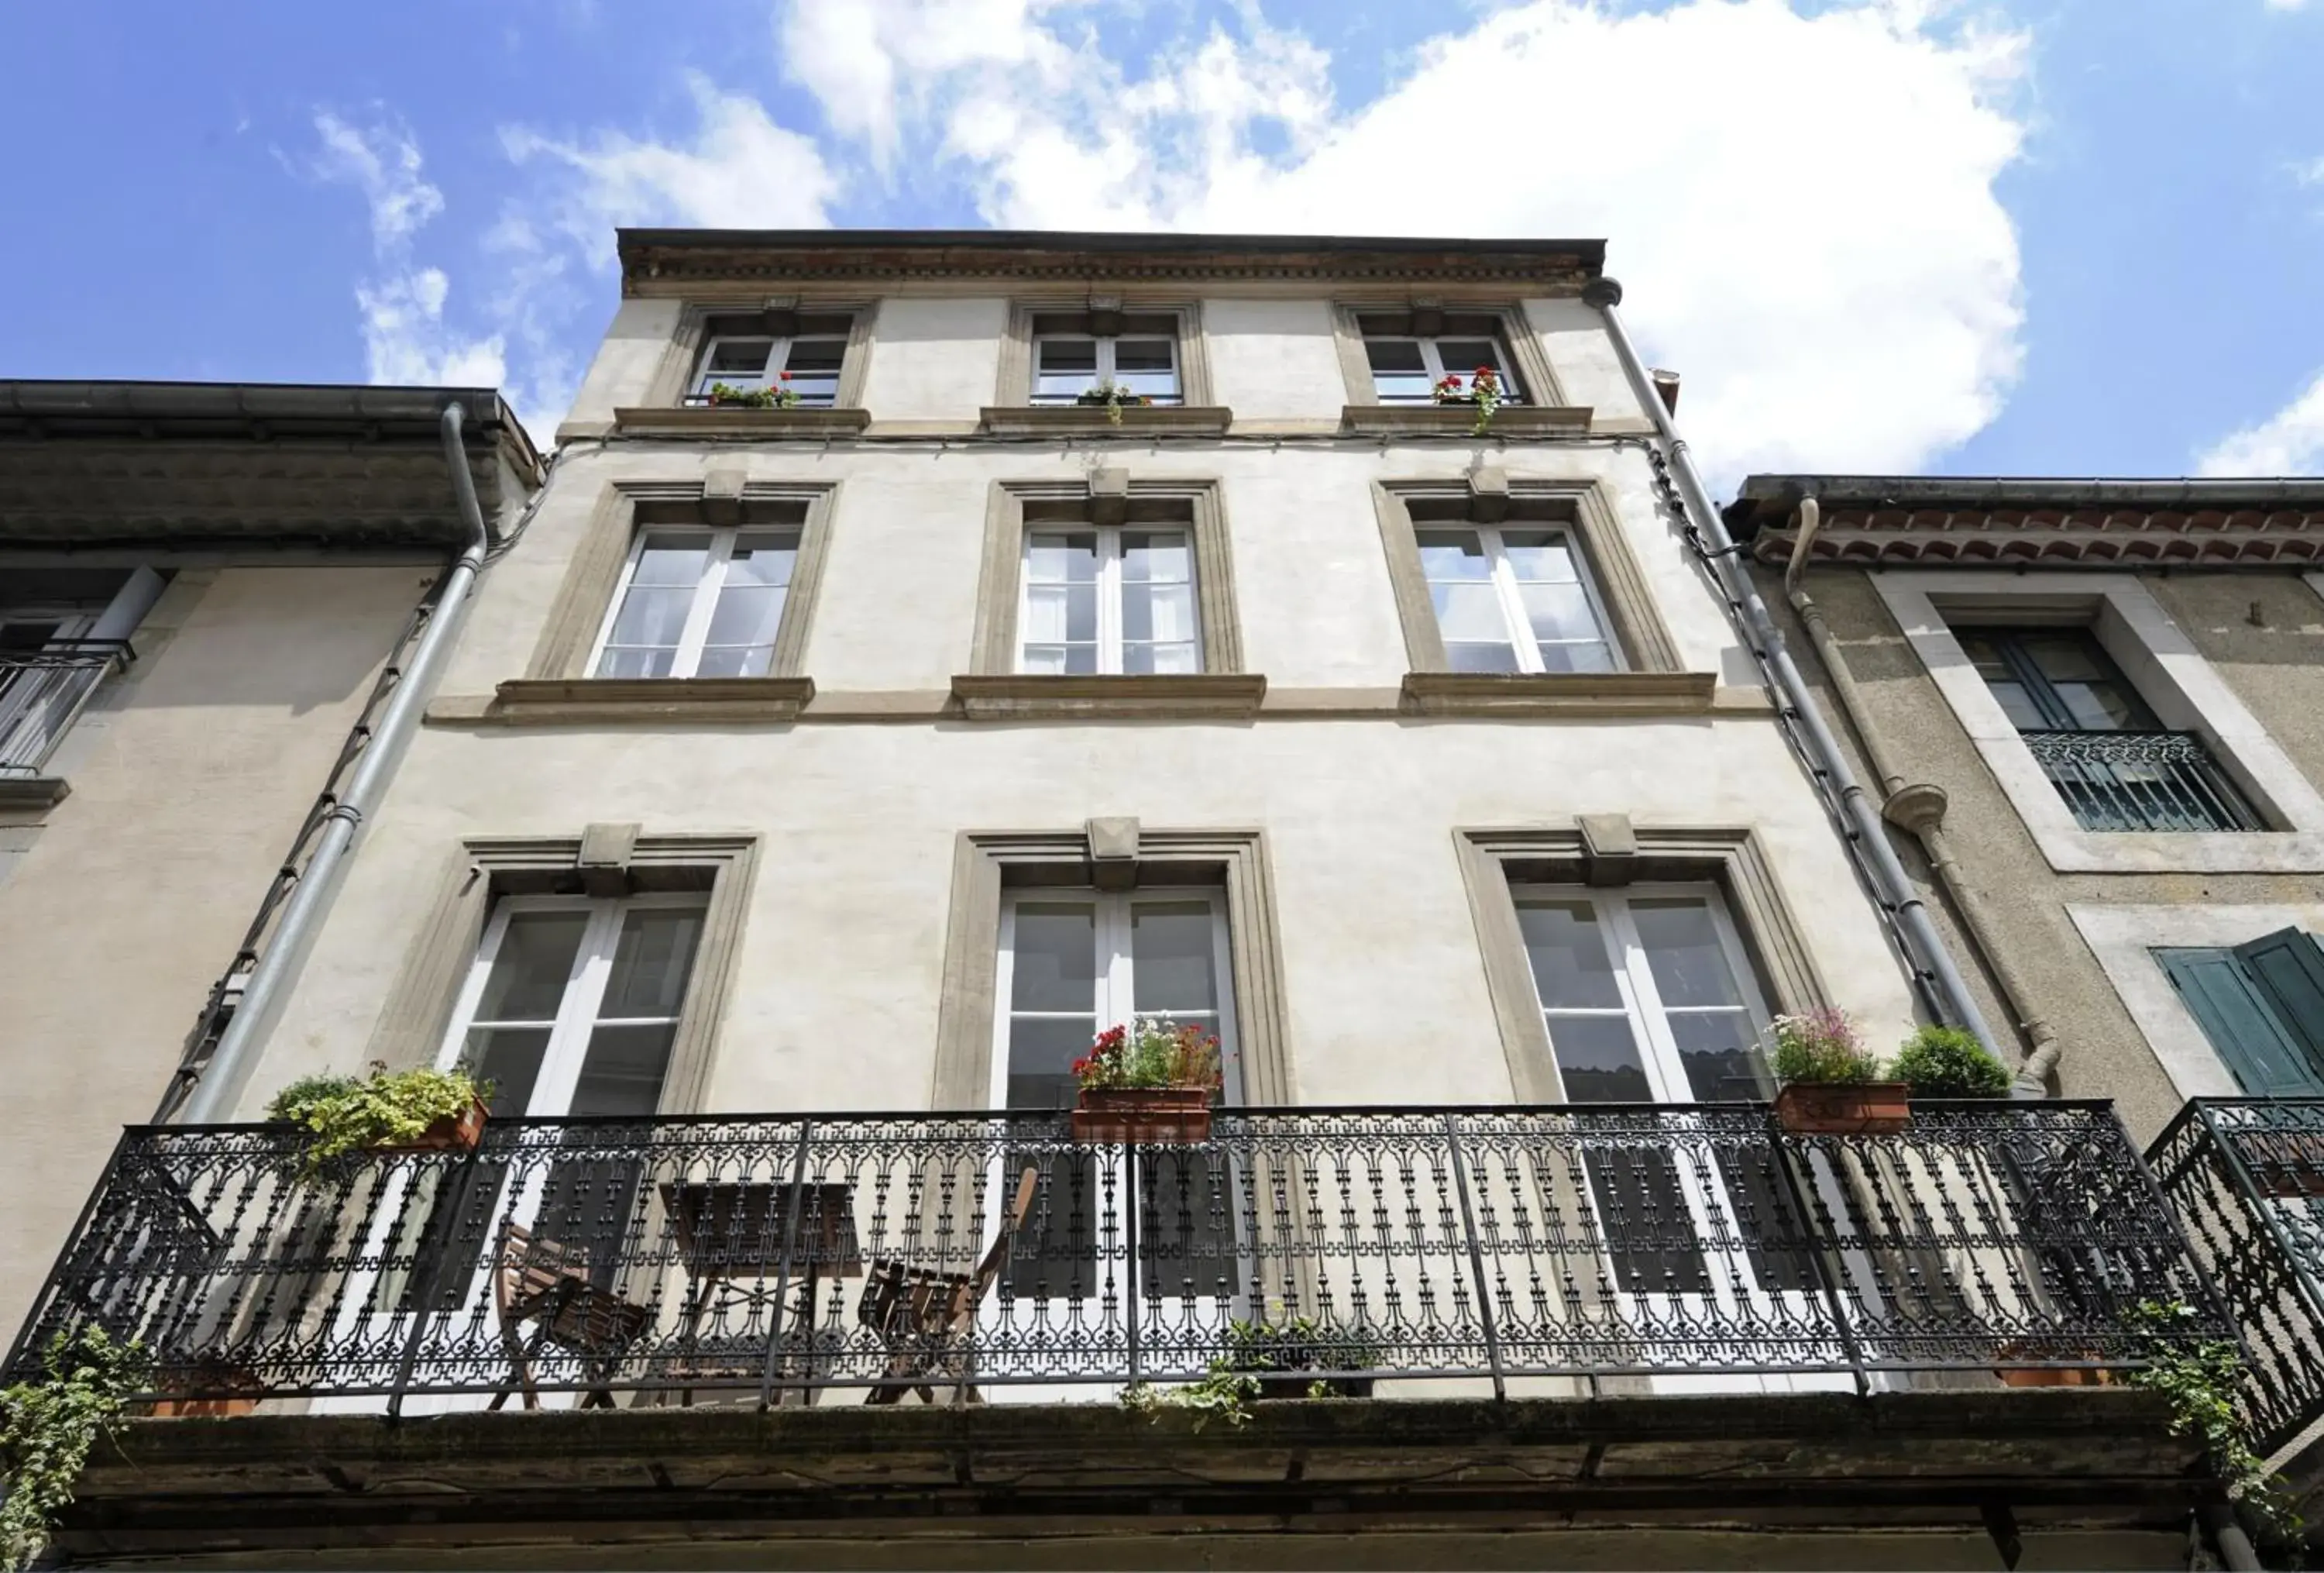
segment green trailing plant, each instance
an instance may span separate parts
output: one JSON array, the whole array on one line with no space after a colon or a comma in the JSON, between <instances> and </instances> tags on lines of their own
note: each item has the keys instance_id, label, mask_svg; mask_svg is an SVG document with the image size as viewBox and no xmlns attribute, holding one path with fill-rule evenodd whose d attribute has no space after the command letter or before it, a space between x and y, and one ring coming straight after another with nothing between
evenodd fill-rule
<instances>
[{"instance_id":1,"label":"green trailing plant","mask_svg":"<svg viewBox=\"0 0 2324 1573\"><path fill-rule=\"evenodd\" d=\"M1194 1429L1199 1432L1213 1419L1222 1420L1229 1427L1240 1429L1250 1420L1250 1406L1259 1396L1259 1382L1249 1374L1234 1370L1223 1357L1211 1360L1206 1375L1195 1382L1165 1388L1139 1382L1124 1390L1120 1401L1124 1407L1156 1420L1167 1411L1184 1411L1194 1415Z\"/></svg>"},{"instance_id":2,"label":"green trailing plant","mask_svg":"<svg viewBox=\"0 0 2324 1573\"><path fill-rule=\"evenodd\" d=\"M1903 1044L1892 1067L1895 1078L1911 1083L1913 1096L1930 1098L1996 1098L2008 1095L2011 1074L1970 1032L1954 1026L1923 1025Z\"/></svg>"},{"instance_id":3,"label":"green trailing plant","mask_svg":"<svg viewBox=\"0 0 2324 1573\"><path fill-rule=\"evenodd\" d=\"M1487 436L1503 397L1498 373L1489 365L1479 365L1466 383L1456 374L1448 374L1433 386L1433 396L1439 404L1467 403L1474 407L1476 413L1470 430L1471 436Z\"/></svg>"},{"instance_id":4,"label":"green trailing plant","mask_svg":"<svg viewBox=\"0 0 2324 1573\"><path fill-rule=\"evenodd\" d=\"M1290 1375L1314 1371L1360 1375L1376 1368L1383 1350L1379 1341L1366 1329L1326 1327L1303 1316L1279 1321L1231 1320L1228 1328L1226 1365L1235 1371ZM1306 1393L1311 1398L1333 1397L1340 1391L1330 1379L1320 1377L1307 1383Z\"/></svg>"},{"instance_id":5,"label":"green trailing plant","mask_svg":"<svg viewBox=\"0 0 2324 1573\"><path fill-rule=\"evenodd\" d=\"M493 1089L489 1083L479 1083L465 1069L440 1070L426 1067L393 1072L376 1060L368 1078L325 1075L306 1077L281 1089L265 1109L268 1120L300 1126L308 1137L301 1152L302 1177L311 1179L335 1161L355 1152L414 1143L438 1120L458 1117L474 1104L488 1102Z\"/></svg>"},{"instance_id":6,"label":"green trailing plant","mask_svg":"<svg viewBox=\"0 0 2324 1573\"><path fill-rule=\"evenodd\" d=\"M1122 424L1122 409L1126 406L1148 406L1153 402L1150 396L1137 393L1108 377L1077 396L1076 403L1083 405L1102 405L1107 411L1110 424L1118 427Z\"/></svg>"},{"instance_id":7,"label":"green trailing plant","mask_svg":"<svg viewBox=\"0 0 2324 1573\"><path fill-rule=\"evenodd\" d=\"M2298 1544L2305 1529L2283 1477L2270 1472L2254 1448L2236 1399L2246 1375L2241 1351L2232 1339L2209 1338L2190 1341L2197 1312L2184 1302L2144 1300L2133 1311L2130 1323L2141 1333L2145 1366L2129 1374L2131 1384L2163 1393L2172 1403L2172 1432L2193 1437L2203 1444L2209 1464L2232 1501L2247 1511L2265 1535L2283 1544Z\"/></svg>"},{"instance_id":8,"label":"green trailing plant","mask_svg":"<svg viewBox=\"0 0 2324 1573\"><path fill-rule=\"evenodd\" d=\"M1777 1016L1773 1024L1774 1048L1771 1065L1778 1080L1788 1083L1861 1084L1881 1079L1882 1062L1866 1045L1848 1013L1833 1007L1821 1007L1803 1013Z\"/></svg>"},{"instance_id":9,"label":"green trailing plant","mask_svg":"<svg viewBox=\"0 0 2324 1573\"><path fill-rule=\"evenodd\" d=\"M709 393L710 403L715 407L765 408L791 408L799 403L799 395L785 384L790 380L790 372L778 373L779 381L778 385L752 389L714 381Z\"/></svg>"},{"instance_id":10,"label":"green trailing plant","mask_svg":"<svg viewBox=\"0 0 2324 1573\"><path fill-rule=\"evenodd\" d=\"M1216 1091L1222 1084L1222 1066L1218 1039L1197 1025L1179 1025L1165 1016L1149 1015L1137 1018L1129 1027L1112 1027L1096 1038L1090 1051L1071 1066L1078 1087L1084 1089L1200 1087Z\"/></svg>"},{"instance_id":11,"label":"green trailing plant","mask_svg":"<svg viewBox=\"0 0 2324 1573\"><path fill-rule=\"evenodd\" d=\"M5 1503L0 1503L0 1565L13 1569L27 1566L47 1542L58 1513L71 1502L75 1487L98 1434L109 1432L130 1398L151 1382L151 1362L141 1341L118 1341L100 1328L91 1325L53 1336L43 1354L43 1378L0 1389L0 1466L5 1466Z\"/></svg>"}]
</instances>

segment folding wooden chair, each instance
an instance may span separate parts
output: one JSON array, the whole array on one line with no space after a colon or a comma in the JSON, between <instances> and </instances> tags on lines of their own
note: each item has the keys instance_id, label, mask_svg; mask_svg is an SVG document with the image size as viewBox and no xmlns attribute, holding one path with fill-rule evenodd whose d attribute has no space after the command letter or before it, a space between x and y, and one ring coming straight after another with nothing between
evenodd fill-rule
<instances>
[{"instance_id":1,"label":"folding wooden chair","mask_svg":"<svg viewBox=\"0 0 2324 1573\"><path fill-rule=\"evenodd\" d=\"M610 1381L622 1354L645 1328L650 1317L646 1309L597 1287L589 1277L586 1252L553 1240L535 1239L526 1228L503 1223L492 1286L502 1337L510 1358L512 1383L499 1389L488 1408L499 1411L513 1389L521 1389L527 1410L540 1407L531 1365L545 1346L578 1355L592 1383L578 1407L614 1407ZM529 1337L520 1331L528 1320L535 1325Z\"/></svg>"},{"instance_id":2,"label":"folding wooden chair","mask_svg":"<svg viewBox=\"0 0 2324 1573\"><path fill-rule=\"evenodd\" d=\"M858 1306L858 1323L877 1336L890 1355L883 1377L866 1396L866 1404L897 1403L907 1391L916 1391L924 1402L933 1404L935 1380L949 1381L954 1387L954 1402L978 1402L967 1342L973 1332L975 1311L1001 1272L1014 1237L1029 1216L1038 1180L1038 1170L1028 1164L1022 1171L1010 1205L993 1239L973 1272L960 1274L891 1260L874 1260Z\"/></svg>"}]
</instances>

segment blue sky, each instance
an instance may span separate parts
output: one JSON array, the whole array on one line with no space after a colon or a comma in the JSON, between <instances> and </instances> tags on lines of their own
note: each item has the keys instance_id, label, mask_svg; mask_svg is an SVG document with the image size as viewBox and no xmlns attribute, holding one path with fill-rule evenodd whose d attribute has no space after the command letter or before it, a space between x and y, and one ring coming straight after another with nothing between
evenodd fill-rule
<instances>
[{"instance_id":1,"label":"blue sky","mask_svg":"<svg viewBox=\"0 0 2324 1573\"><path fill-rule=\"evenodd\" d=\"M685 8L569 0L343 7L254 1L233 6L14 6L0 12L0 126L12 144L0 375L502 382L545 440L613 307L614 223L1064 226L1603 236L1649 352L1686 375L1689 432L1722 477L1765 467L2090 474L2324 471L2324 0L1521 0L1507 5L1301 0L717 0Z\"/></svg>"}]
</instances>

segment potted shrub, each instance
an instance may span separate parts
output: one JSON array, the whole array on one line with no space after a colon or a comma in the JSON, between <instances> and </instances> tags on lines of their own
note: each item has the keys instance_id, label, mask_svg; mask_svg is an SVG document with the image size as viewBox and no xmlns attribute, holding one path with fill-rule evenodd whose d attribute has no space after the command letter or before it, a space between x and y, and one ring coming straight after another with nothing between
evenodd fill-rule
<instances>
[{"instance_id":1,"label":"potted shrub","mask_svg":"<svg viewBox=\"0 0 2324 1573\"><path fill-rule=\"evenodd\" d=\"M1784 1129L1796 1134L1858 1134L1895 1132L1910 1124L1909 1088L1904 1081L1884 1080L1879 1059L1865 1046L1853 1022L1842 1010L1824 1007L1802 1014L1778 1017L1774 1024L1773 1069L1782 1085L1775 1103L1775 1116Z\"/></svg>"},{"instance_id":2,"label":"potted shrub","mask_svg":"<svg viewBox=\"0 0 2324 1573\"><path fill-rule=\"evenodd\" d=\"M376 1060L368 1078L327 1075L304 1078L281 1089L266 1107L268 1120L297 1126L306 1133L301 1159L301 1177L310 1179L332 1161L351 1153L470 1150L480 1141L492 1089L489 1084L480 1084L463 1068L443 1070L425 1067L393 1072Z\"/></svg>"},{"instance_id":3,"label":"potted shrub","mask_svg":"<svg viewBox=\"0 0 2324 1573\"><path fill-rule=\"evenodd\" d=\"M1110 1028L1072 1068L1080 1092L1072 1117L1074 1140L1086 1143L1126 1141L1196 1143L1208 1138L1213 1096L1222 1084L1218 1040L1197 1026L1177 1024L1162 1016L1139 1017L1130 1027Z\"/></svg>"},{"instance_id":4,"label":"potted shrub","mask_svg":"<svg viewBox=\"0 0 2324 1573\"><path fill-rule=\"evenodd\" d=\"M1935 1099L2000 1098L2008 1096L2011 1081L2009 1071L1967 1030L1953 1026L1923 1025L1904 1042L1891 1069L1892 1075L1909 1085L1912 1097Z\"/></svg>"},{"instance_id":5,"label":"potted shrub","mask_svg":"<svg viewBox=\"0 0 2324 1573\"><path fill-rule=\"evenodd\" d=\"M1280 1322L1230 1322L1226 1368L1255 1377L1261 1400L1336 1397L1364 1398L1371 1396L1373 1379L1370 1373L1377 1366L1381 1351L1379 1341L1364 1328L1329 1328L1303 1316Z\"/></svg>"}]
</instances>

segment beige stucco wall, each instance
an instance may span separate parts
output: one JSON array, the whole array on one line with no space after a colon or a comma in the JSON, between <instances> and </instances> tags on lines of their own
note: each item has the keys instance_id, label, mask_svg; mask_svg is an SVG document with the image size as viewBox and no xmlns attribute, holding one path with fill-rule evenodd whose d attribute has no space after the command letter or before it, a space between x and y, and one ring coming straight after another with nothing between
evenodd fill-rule
<instances>
[{"instance_id":1,"label":"beige stucco wall","mask_svg":"<svg viewBox=\"0 0 2324 1573\"><path fill-rule=\"evenodd\" d=\"M14 1328L124 1124L150 1119L213 980L223 972L404 624L435 571L419 566L227 568L181 570L134 638L141 659L101 692L52 762L72 792L45 815L16 815L26 847L0 892L0 1014L9 1054L10 1143L0 1173L0 1325Z\"/></svg>"},{"instance_id":2,"label":"beige stucco wall","mask_svg":"<svg viewBox=\"0 0 2324 1573\"><path fill-rule=\"evenodd\" d=\"M1714 718L1422 720L1391 713L1406 662L1370 487L1377 477L1459 477L1481 456L1512 475L1600 478L1690 669L1732 672L1741 662L1729 628L1653 500L1644 458L1619 447L1438 443L1407 447L1333 440L1308 444L719 446L629 443L568 459L520 551L493 568L425 728L375 822L249 1097L314 1068L359 1066L392 982L465 836L568 837L591 821L639 822L648 833L746 832L761 837L760 863L709 1095L715 1109L927 1106L955 836L964 829L1076 829L1093 815L1135 815L1149 827L1263 828L1277 895L1295 1087L1303 1101L1506 1101L1511 1087L1452 837L1456 826L1569 826L1578 813L1626 812L1644 825L1750 827L1758 831L1828 985L1881 1041L1900 1038L1912 1018L1908 989L1818 803L1763 708L1720 711ZM1308 703L1306 717L1264 712L1253 722L990 724L818 720L817 708L902 694L936 699L968 660L988 494L993 480L1076 476L1099 461L1142 476L1217 478L1228 521L1247 667ZM523 671L568 564L611 483L696 479L712 464L758 478L835 481L830 554L805 661L818 699L797 725L669 724L504 728L448 719ZM1314 719L1319 690L1375 705L1360 718Z\"/></svg>"},{"instance_id":3,"label":"beige stucco wall","mask_svg":"<svg viewBox=\"0 0 2324 1573\"><path fill-rule=\"evenodd\" d=\"M2065 1045L2057 1080L2063 1096L2111 1097L2141 1143L2155 1136L2192 1091L2219 1091L2231 1083L2174 1081L2087 940L2069 908L2286 909L2324 904L2324 875L2257 873L2061 874L2052 869L1864 573L1820 568L1805 580L1860 689L1894 767L1909 779L1939 784L1950 797L1945 834L1971 885L1984 893L1996 932L2038 1010ZM2230 688L2311 781L2324 779L2324 601L2294 572L2174 572L2141 579ZM1997 1030L2009 1030L2012 1019L1987 968L1978 961L1960 916L1937 893L1917 843L1898 832L1891 837L1920 881ZM1836 715L1824 673L1794 612L1786 606L1778 612L1795 653ZM2160 920L2152 926L2154 943L2213 943L2183 921L2177 931ZM1841 730L1868 782L1875 778L1848 727ZM1777 575L1762 572L1771 604L1781 602ZM2152 1010L2177 1012L2165 986Z\"/></svg>"}]
</instances>

